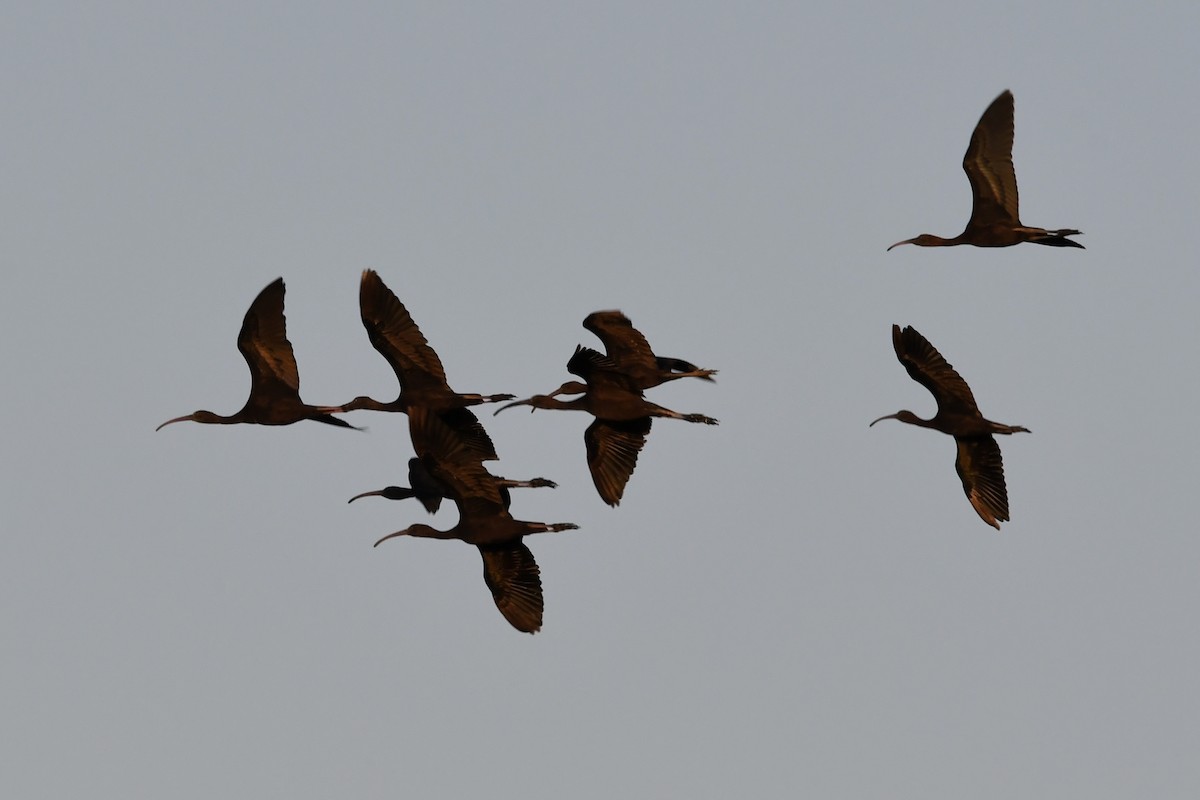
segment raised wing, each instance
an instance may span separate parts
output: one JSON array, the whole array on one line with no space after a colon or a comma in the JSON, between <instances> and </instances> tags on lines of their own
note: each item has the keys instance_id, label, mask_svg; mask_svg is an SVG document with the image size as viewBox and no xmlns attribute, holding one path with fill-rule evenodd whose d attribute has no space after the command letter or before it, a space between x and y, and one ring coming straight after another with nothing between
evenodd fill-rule
<instances>
[{"instance_id":1,"label":"raised wing","mask_svg":"<svg viewBox=\"0 0 1200 800\"><path fill-rule=\"evenodd\" d=\"M1000 529L999 521L1009 521L1009 510L1000 448L992 436L956 438L957 449L956 470L962 482L964 490L973 507L984 521L998 530Z\"/></svg>"},{"instance_id":2,"label":"raised wing","mask_svg":"<svg viewBox=\"0 0 1200 800\"><path fill-rule=\"evenodd\" d=\"M583 326L595 334L604 344L608 355L621 369L636 365L652 369L657 367L654 354L645 336L633 326L631 322L622 312L615 310L593 312L584 319Z\"/></svg>"},{"instance_id":3,"label":"raised wing","mask_svg":"<svg viewBox=\"0 0 1200 800\"><path fill-rule=\"evenodd\" d=\"M416 392L441 390L450 392L444 370L439 357L429 344L405 307L373 270L364 270L360 285L360 310L362 321L372 344L384 357L392 367L403 390Z\"/></svg>"},{"instance_id":4,"label":"raised wing","mask_svg":"<svg viewBox=\"0 0 1200 800\"><path fill-rule=\"evenodd\" d=\"M1012 226L1019 226L1018 193L1014 167L1011 155L1014 138L1014 97L1007 89L986 109L973 133L962 164L971 185L973 200L972 214L967 228L986 226L999 222Z\"/></svg>"},{"instance_id":5,"label":"raised wing","mask_svg":"<svg viewBox=\"0 0 1200 800\"><path fill-rule=\"evenodd\" d=\"M253 302L246 313L238 339L238 348L247 362L252 376L251 397L265 393L282 397L289 395L299 400L299 381L297 367L291 343L287 338L284 308L285 285L282 278L278 278L262 290Z\"/></svg>"},{"instance_id":6,"label":"raised wing","mask_svg":"<svg viewBox=\"0 0 1200 800\"><path fill-rule=\"evenodd\" d=\"M499 610L515 629L532 634L539 630L542 624L544 605L539 568L531 552L522 541L479 546L484 568L484 579Z\"/></svg>"},{"instance_id":7,"label":"raised wing","mask_svg":"<svg viewBox=\"0 0 1200 800\"><path fill-rule=\"evenodd\" d=\"M938 405L939 413L978 415L978 409L970 389L960 375L920 333L908 325L903 330L897 325L893 325L893 345L898 358L912 379L924 386L932 393Z\"/></svg>"},{"instance_id":8,"label":"raised wing","mask_svg":"<svg viewBox=\"0 0 1200 800\"><path fill-rule=\"evenodd\" d=\"M597 419L584 431L588 466L598 493L609 506L617 506L622 498L624 489L636 466L638 455L651 428L651 417L646 417L628 421L613 421Z\"/></svg>"}]
</instances>

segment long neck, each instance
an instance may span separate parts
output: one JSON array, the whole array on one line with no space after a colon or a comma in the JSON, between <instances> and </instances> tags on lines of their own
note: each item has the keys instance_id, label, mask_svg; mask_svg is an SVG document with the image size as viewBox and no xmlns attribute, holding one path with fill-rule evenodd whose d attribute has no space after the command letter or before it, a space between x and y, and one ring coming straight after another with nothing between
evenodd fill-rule
<instances>
[{"instance_id":1,"label":"long neck","mask_svg":"<svg viewBox=\"0 0 1200 800\"><path fill-rule=\"evenodd\" d=\"M870 424L872 426L878 422L887 419L895 419L899 421L918 426L928 428L938 429L932 420L927 420L916 416L913 412L906 410L902 410L897 413L878 418Z\"/></svg>"},{"instance_id":2,"label":"long neck","mask_svg":"<svg viewBox=\"0 0 1200 800\"><path fill-rule=\"evenodd\" d=\"M342 406L334 407L321 407L321 410L327 413L336 412L346 412L356 410L393 411L403 410L405 406L401 401L400 397L390 402L382 402L366 396L359 396Z\"/></svg>"},{"instance_id":3,"label":"long neck","mask_svg":"<svg viewBox=\"0 0 1200 800\"><path fill-rule=\"evenodd\" d=\"M376 542L374 546L377 546L383 542L396 537L405 536L412 536L422 538L447 539L456 539L461 538L458 534L458 526L446 531L442 531L423 524L415 524L405 529L383 537Z\"/></svg>"}]
</instances>

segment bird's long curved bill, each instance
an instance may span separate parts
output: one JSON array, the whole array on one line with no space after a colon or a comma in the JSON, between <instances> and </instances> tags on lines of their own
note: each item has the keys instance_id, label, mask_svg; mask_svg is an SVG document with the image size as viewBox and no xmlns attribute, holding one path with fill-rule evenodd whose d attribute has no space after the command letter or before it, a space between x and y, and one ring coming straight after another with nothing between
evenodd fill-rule
<instances>
[{"instance_id":1,"label":"bird's long curved bill","mask_svg":"<svg viewBox=\"0 0 1200 800\"><path fill-rule=\"evenodd\" d=\"M525 399L512 402L498 408L493 414L493 416L497 415L502 411L516 406L527 405L531 405L530 399ZM536 410L536 407L531 407L531 413Z\"/></svg>"},{"instance_id":2,"label":"bird's long curved bill","mask_svg":"<svg viewBox=\"0 0 1200 800\"><path fill-rule=\"evenodd\" d=\"M364 497L373 496L383 496L387 489L380 489L382 490L377 490L361 493L349 499L348 503L354 502L356 500Z\"/></svg>"},{"instance_id":3,"label":"bird's long curved bill","mask_svg":"<svg viewBox=\"0 0 1200 800\"><path fill-rule=\"evenodd\" d=\"M887 419L895 419L899 416L896 414L889 414L881 417L871 422L868 427L872 426L878 422Z\"/></svg>"},{"instance_id":4,"label":"bird's long curved bill","mask_svg":"<svg viewBox=\"0 0 1200 800\"><path fill-rule=\"evenodd\" d=\"M383 542L393 538L405 535L407 531L398 531L387 535L381 538L374 543L373 547L376 547Z\"/></svg>"},{"instance_id":5,"label":"bird's long curved bill","mask_svg":"<svg viewBox=\"0 0 1200 800\"><path fill-rule=\"evenodd\" d=\"M889 251L897 246L905 244L910 244L915 242L915 238L911 238L913 239L903 240L895 243L888 247L886 251Z\"/></svg>"},{"instance_id":6,"label":"bird's long curved bill","mask_svg":"<svg viewBox=\"0 0 1200 800\"><path fill-rule=\"evenodd\" d=\"M171 419L159 425L155 430L156 432L162 428L168 425L178 422L184 421L188 421L193 419L193 415L187 415L180 417Z\"/></svg>"}]
</instances>

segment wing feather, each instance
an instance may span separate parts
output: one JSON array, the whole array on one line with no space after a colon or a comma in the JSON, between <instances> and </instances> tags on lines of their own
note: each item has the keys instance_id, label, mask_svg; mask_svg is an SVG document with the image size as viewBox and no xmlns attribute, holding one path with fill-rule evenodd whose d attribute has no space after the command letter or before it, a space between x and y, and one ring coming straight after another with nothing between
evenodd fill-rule
<instances>
[{"instance_id":1,"label":"wing feather","mask_svg":"<svg viewBox=\"0 0 1200 800\"><path fill-rule=\"evenodd\" d=\"M499 544L478 546L483 560L484 579L501 614L519 631L534 633L541 629L544 605L539 568L531 552L523 542L517 541Z\"/></svg>"}]
</instances>

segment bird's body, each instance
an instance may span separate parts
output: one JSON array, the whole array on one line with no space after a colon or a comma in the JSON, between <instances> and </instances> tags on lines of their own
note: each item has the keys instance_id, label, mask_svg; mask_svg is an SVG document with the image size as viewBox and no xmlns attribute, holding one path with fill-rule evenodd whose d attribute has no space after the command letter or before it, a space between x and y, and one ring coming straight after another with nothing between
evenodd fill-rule
<instances>
[{"instance_id":1,"label":"bird's body","mask_svg":"<svg viewBox=\"0 0 1200 800\"><path fill-rule=\"evenodd\" d=\"M927 388L934 396L938 409L934 417L926 421L907 409L876 419L871 425L884 419L895 419L910 424L933 429L954 436L957 447L956 468L969 501L983 520L998 530L1000 521L1009 521L1009 511L1001 454L993 435L1029 432L1025 427L1000 424L983 417L966 382L927 340L913 328L894 325L892 331L894 349L899 360L913 379Z\"/></svg>"},{"instance_id":2,"label":"bird's body","mask_svg":"<svg viewBox=\"0 0 1200 800\"><path fill-rule=\"evenodd\" d=\"M512 394L479 395L455 393L449 386L442 363L402 303L373 270L364 270L360 284L360 314L371 343L391 366L400 385L400 393L396 399L384 402L365 396L360 396L340 406L326 407L327 411L343 412L363 409L380 411L403 412L417 406L438 411L465 442L486 460L497 459L493 444L476 417L466 406L512 399Z\"/></svg>"},{"instance_id":3,"label":"bird's body","mask_svg":"<svg viewBox=\"0 0 1200 800\"><path fill-rule=\"evenodd\" d=\"M664 417L711 425L719 424L717 420L701 414L685 414L671 410L646 400L632 379L618 372L596 366L600 354L583 347L578 347L568 364L569 371L585 378L586 384L575 381L566 382L549 395L537 395L502 406L498 411L525 404L535 409L578 410L589 412L595 419L586 430L584 435L588 466L598 493L605 502L613 506L619 505L625 487L636 466L638 455L643 447L654 417ZM568 400L556 399L559 394L578 395Z\"/></svg>"},{"instance_id":4,"label":"bird's body","mask_svg":"<svg viewBox=\"0 0 1200 800\"><path fill-rule=\"evenodd\" d=\"M1082 233L1074 228L1053 230L1023 225L1019 219L1017 183L1011 155L1014 137L1014 102L1012 92L1005 90L984 112L973 133L963 161L963 168L970 182L973 200L971 216L962 234L949 239L926 233L891 245L888 250L904 243L922 246L952 246L966 244L983 247L1006 247L1025 242L1061 247L1084 248L1078 243L1066 237Z\"/></svg>"},{"instance_id":5,"label":"bird's body","mask_svg":"<svg viewBox=\"0 0 1200 800\"><path fill-rule=\"evenodd\" d=\"M238 347L250 369L252 382L250 394L243 408L233 415L225 416L202 410L163 422L157 429L179 421L192 421L207 424L227 424L250 423L264 425L287 425L306 419L346 428L355 427L331 415L332 409L305 404L300 398L298 371L291 343L287 338L284 305L285 286L282 278L278 278L262 290L247 310L238 339Z\"/></svg>"}]
</instances>

